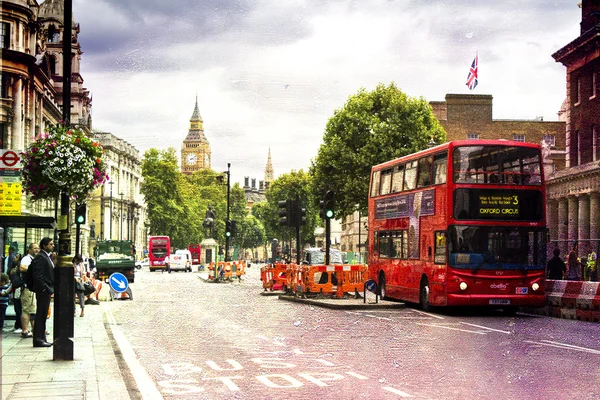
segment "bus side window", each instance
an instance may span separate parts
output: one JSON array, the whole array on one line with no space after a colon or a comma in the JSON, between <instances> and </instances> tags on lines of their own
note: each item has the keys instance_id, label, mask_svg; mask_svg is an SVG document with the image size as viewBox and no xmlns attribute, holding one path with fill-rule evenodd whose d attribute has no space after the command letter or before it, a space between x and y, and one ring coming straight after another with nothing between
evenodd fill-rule
<instances>
[{"instance_id":1,"label":"bus side window","mask_svg":"<svg viewBox=\"0 0 600 400\"><path fill-rule=\"evenodd\" d=\"M405 171L405 176L403 189L404 191L409 190L415 189L416 185L417 171L417 161L413 161L406 164Z\"/></svg>"},{"instance_id":2,"label":"bus side window","mask_svg":"<svg viewBox=\"0 0 600 400\"><path fill-rule=\"evenodd\" d=\"M379 195L380 175L380 171L374 171L372 175L371 186L371 197L375 197Z\"/></svg>"},{"instance_id":3,"label":"bus side window","mask_svg":"<svg viewBox=\"0 0 600 400\"><path fill-rule=\"evenodd\" d=\"M404 178L404 165L399 165L395 167L394 166L394 171L392 179L392 193L394 193L402 191L402 187Z\"/></svg>"},{"instance_id":4,"label":"bus side window","mask_svg":"<svg viewBox=\"0 0 600 400\"><path fill-rule=\"evenodd\" d=\"M434 156L433 171L433 184L442 184L446 183L447 175L447 154L438 154Z\"/></svg>"},{"instance_id":5,"label":"bus side window","mask_svg":"<svg viewBox=\"0 0 600 400\"><path fill-rule=\"evenodd\" d=\"M431 184L432 162L432 157L424 157L418 160L418 178L417 187L426 187Z\"/></svg>"}]
</instances>

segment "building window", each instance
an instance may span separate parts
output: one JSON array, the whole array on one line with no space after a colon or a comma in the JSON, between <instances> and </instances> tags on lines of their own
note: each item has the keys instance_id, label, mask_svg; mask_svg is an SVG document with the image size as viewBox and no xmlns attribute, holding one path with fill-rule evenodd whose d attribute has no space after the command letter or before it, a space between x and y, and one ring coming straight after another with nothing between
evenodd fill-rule
<instances>
[{"instance_id":1,"label":"building window","mask_svg":"<svg viewBox=\"0 0 600 400\"><path fill-rule=\"evenodd\" d=\"M0 98L8 98L8 89L9 85L8 76L5 74L0 74Z\"/></svg>"},{"instance_id":2,"label":"building window","mask_svg":"<svg viewBox=\"0 0 600 400\"><path fill-rule=\"evenodd\" d=\"M580 98L581 90L581 79L579 78L577 78L575 88L575 93L574 97L575 101L575 105L579 105L581 101L581 96Z\"/></svg>"},{"instance_id":3,"label":"building window","mask_svg":"<svg viewBox=\"0 0 600 400\"><path fill-rule=\"evenodd\" d=\"M0 48L4 48L8 49L10 45L10 27L9 23L6 22L2 22L0 28Z\"/></svg>"},{"instance_id":4,"label":"building window","mask_svg":"<svg viewBox=\"0 0 600 400\"><path fill-rule=\"evenodd\" d=\"M597 72L593 71L591 77L591 93L590 99L592 99L596 97L597 87Z\"/></svg>"},{"instance_id":5,"label":"building window","mask_svg":"<svg viewBox=\"0 0 600 400\"><path fill-rule=\"evenodd\" d=\"M519 142L525 142L525 135L523 134L513 134L513 140Z\"/></svg>"},{"instance_id":6,"label":"building window","mask_svg":"<svg viewBox=\"0 0 600 400\"><path fill-rule=\"evenodd\" d=\"M555 147L555 139L556 139L555 135L544 135L543 137L543 141L549 145L551 147Z\"/></svg>"},{"instance_id":7,"label":"building window","mask_svg":"<svg viewBox=\"0 0 600 400\"><path fill-rule=\"evenodd\" d=\"M467 136L467 140L478 140L479 138L479 134L475 133L468 133Z\"/></svg>"},{"instance_id":8,"label":"building window","mask_svg":"<svg viewBox=\"0 0 600 400\"><path fill-rule=\"evenodd\" d=\"M592 125L592 161L594 162L600 160L600 129L598 129L598 125Z\"/></svg>"}]
</instances>

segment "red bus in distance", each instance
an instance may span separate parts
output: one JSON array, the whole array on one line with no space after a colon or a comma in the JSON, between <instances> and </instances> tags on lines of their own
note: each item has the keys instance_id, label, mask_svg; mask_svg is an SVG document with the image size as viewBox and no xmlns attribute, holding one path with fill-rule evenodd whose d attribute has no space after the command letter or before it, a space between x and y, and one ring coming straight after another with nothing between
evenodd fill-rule
<instances>
[{"instance_id":1,"label":"red bus in distance","mask_svg":"<svg viewBox=\"0 0 600 400\"><path fill-rule=\"evenodd\" d=\"M200 265L201 263L201 249L200 244L189 244L188 246L188 250L189 250L192 256L192 265Z\"/></svg>"},{"instance_id":2,"label":"red bus in distance","mask_svg":"<svg viewBox=\"0 0 600 400\"><path fill-rule=\"evenodd\" d=\"M150 271L161 270L165 270L165 260L166 256L170 256L171 252L170 237L168 236L150 236L148 240L148 251L149 267Z\"/></svg>"},{"instance_id":3,"label":"red bus in distance","mask_svg":"<svg viewBox=\"0 0 600 400\"><path fill-rule=\"evenodd\" d=\"M540 307L545 305L546 228L545 207L546 195L540 145L502 140L465 140L450 142L372 167L368 205L369 241L369 275L377 282L381 296L418 304L426 310L434 306L477 306L500 307L513 313L519 306Z\"/></svg>"}]
</instances>

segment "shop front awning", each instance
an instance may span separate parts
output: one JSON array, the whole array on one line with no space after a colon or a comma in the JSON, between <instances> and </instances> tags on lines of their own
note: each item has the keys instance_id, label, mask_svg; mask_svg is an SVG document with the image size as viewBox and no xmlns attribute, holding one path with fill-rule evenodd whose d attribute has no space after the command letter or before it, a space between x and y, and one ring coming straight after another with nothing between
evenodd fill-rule
<instances>
[{"instance_id":1,"label":"shop front awning","mask_svg":"<svg viewBox=\"0 0 600 400\"><path fill-rule=\"evenodd\" d=\"M35 228L56 229L57 226L54 217L49 217L26 215L21 216L0 216L0 227L5 228Z\"/></svg>"}]
</instances>

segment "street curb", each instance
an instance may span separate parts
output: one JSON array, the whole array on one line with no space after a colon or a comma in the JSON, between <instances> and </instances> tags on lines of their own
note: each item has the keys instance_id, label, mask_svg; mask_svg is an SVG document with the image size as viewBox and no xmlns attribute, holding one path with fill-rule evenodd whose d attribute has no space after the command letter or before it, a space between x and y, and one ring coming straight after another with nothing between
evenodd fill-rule
<instances>
[{"instance_id":1,"label":"street curb","mask_svg":"<svg viewBox=\"0 0 600 400\"><path fill-rule=\"evenodd\" d=\"M279 295L278 299L293 302L306 304L325 308L343 310L362 310L385 309L395 309L406 308L405 303L400 303L380 302L376 304L370 303L363 303L361 299L325 299L321 300L300 298L284 295ZM343 302L345 301L352 301L353 303L341 304L337 302Z\"/></svg>"}]
</instances>

